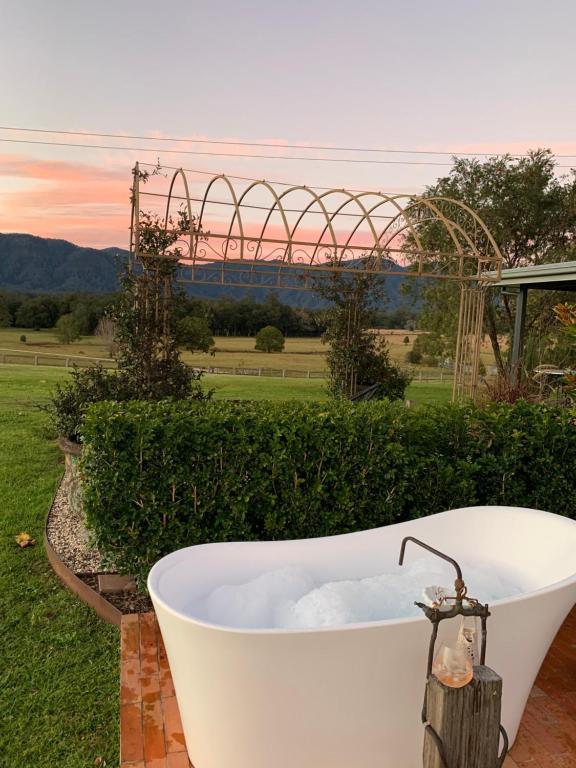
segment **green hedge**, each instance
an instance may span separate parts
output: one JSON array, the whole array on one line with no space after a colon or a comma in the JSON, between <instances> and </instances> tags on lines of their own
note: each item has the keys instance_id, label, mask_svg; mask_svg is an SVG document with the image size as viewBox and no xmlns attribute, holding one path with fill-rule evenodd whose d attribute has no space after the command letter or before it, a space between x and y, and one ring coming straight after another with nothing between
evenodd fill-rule
<instances>
[{"instance_id":1,"label":"green hedge","mask_svg":"<svg viewBox=\"0 0 576 768\"><path fill-rule=\"evenodd\" d=\"M149 567L164 554L186 545L211 541L300 538L348 532L398 522L452 508L478 504L502 504L535 507L574 517L576 497L576 427L568 412L521 402L513 406L494 405L482 410L471 406L438 406L411 410L385 401L351 404L347 402L321 403L103 403L90 407L84 430L85 448L82 463L86 515L100 547L123 570L144 578Z\"/></svg>"}]
</instances>

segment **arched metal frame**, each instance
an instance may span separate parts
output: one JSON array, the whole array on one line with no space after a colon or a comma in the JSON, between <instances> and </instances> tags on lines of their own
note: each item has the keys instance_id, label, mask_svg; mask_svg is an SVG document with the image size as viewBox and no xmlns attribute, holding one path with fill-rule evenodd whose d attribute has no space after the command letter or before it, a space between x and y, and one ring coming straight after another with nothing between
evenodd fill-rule
<instances>
[{"instance_id":1,"label":"arched metal frame","mask_svg":"<svg viewBox=\"0 0 576 768\"><path fill-rule=\"evenodd\" d=\"M489 230L477 214L462 202L448 198L329 189L319 193L307 186L295 185L277 193L274 185L264 180L245 184L242 189L224 174L214 176L208 183L201 197L192 198L185 170L177 169L171 177L167 192L153 195L165 199L165 227L175 205L186 213L189 227L179 231L180 282L208 283L244 287L250 286L306 289L311 287L311 278L330 272L369 272L386 276L417 277L455 281L460 284L461 296L454 378L453 398L474 397L476 392L486 288L500 279L502 256ZM147 179L136 164L133 174L131 237L131 251L137 258L147 256L138 250L141 201L148 194L141 183ZM444 252L426 250L419 235L419 228L432 222L441 228L450 247ZM262 211L264 220L259 227L252 224L255 210ZM228 199L217 199L212 196L217 186L224 189ZM216 206L225 214L210 218L211 206ZM255 204L249 200L266 196L271 203ZM183 194L175 195L176 181L182 181ZM198 216L193 215L193 202L197 204ZM280 225L273 225L274 216L280 217ZM290 214L297 214L294 223L290 224ZM289 207L292 200L298 200L294 207Z\"/></svg>"}]
</instances>

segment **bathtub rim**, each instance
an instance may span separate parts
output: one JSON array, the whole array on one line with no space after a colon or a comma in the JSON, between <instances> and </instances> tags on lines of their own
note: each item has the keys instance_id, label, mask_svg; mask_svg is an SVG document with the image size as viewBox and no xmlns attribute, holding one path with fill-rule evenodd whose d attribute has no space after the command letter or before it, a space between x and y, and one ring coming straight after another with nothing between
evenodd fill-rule
<instances>
[{"instance_id":1,"label":"bathtub rim","mask_svg":"<svg viewBox=\"0 0 576 768\"><path fill-rule=\"evenodd\" d=\"M156 584L163 571L161 564L173 556L198 547L207 547L222 544L269 544L278 542L323 541L336 538L358 536L377 530L400 527L407 522L412 523L422 518L375 528L323 537L313 537L309 539L294 539L239 542L213 542L181 548L163 557L152 566L147 577L147 587L154 605L158 604L163 610L186 623L206 629L236 634L261 635L304 635L321 632L335 632L376 629L394 625L405 625L411 623L430 623L424 614L404 617L396 617L374 621L357 622L340 625L302 628L260 627L256 628L238 627L222 624L217 624L185 614L171 606L159 595ZM576 583L576 567L572 575L531 591L495 600L488 603L490 609L497 606L520 602L557 591ZM519 511L554 518L576 526L576 520L542 510L523 507L513 507L509 505L478 505L471 507L464 507L423 516L427 518L479 509L494 509Z\"/></svg>"}]
</instances>

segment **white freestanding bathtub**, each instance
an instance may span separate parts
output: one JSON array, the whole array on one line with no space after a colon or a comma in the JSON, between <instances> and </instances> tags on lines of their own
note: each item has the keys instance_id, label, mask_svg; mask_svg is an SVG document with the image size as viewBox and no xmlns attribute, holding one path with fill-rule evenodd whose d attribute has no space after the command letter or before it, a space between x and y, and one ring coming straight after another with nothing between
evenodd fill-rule
<instances>
[{"instance_id":1,"label":"white freestanding bathtub","mask_svg":"<svg viewBox=\"0 0 576 768\"><path fill-rule=\"evenodd\" d=\"M358 533L308 540L211 544L189 547L166 556L151 569L148 584L170 663L189 755L196 768L420 768L424 727L420 719L431 625L424 616L309 630L241 629L214 625L184 614L191 602L221 585L244 583L262 573L290 565L301 566L320 580L354 579L381 573L396 565L403 536L414 536L459 560L466 581L466 562L483 563L491 572L516 573L523 593L493 602L489 619L486 663L503 677L503 723L513 743L528 695L553 638L576 599L576 521L544 512L512 507L475 507L450 511L404 523ZM444 632L454 636L458 620L441 622L438 644ZM405 562L427 553L409 542Z\"/></svg>"}]
</instances>

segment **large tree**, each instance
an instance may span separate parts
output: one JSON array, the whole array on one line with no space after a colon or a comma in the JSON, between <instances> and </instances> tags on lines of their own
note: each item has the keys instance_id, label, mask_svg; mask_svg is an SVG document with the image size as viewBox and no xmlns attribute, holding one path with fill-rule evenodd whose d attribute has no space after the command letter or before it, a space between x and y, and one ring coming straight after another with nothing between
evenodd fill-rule
<instances>
[{"instance_id":1,"label":"large tree","mask_svg":"<svg viewBox=\"0 0 576 768\"><path fill-rule=\"evenodd\" d=\"M514 158L508 155L483 160L455 158L451 172L426 190L426 196L442 195L464 202L478 213L492 233L502 253L504 269L573 259L576 252L576 178L574 173L560 177L556 173L554 157L549 150L538 149L521 158ZM428 284L424 290L424 307L421 318L422 326L445 336L449 348L455 337L458 314L459 288L447 280ZM504 374L505 362L499 336L511 333L514 319L513 298L493 289L488 303L485 320L485 330L489 335L498 367ZM542 292L532 296L528 307L527 328L541 331L553 318L552 307L558 300L558 294ZM451 247L446 234L432 223L419 230L425 246L433 250L445 250Z\"/></svg>"}]
</instances>

